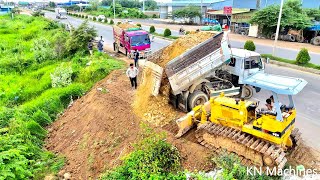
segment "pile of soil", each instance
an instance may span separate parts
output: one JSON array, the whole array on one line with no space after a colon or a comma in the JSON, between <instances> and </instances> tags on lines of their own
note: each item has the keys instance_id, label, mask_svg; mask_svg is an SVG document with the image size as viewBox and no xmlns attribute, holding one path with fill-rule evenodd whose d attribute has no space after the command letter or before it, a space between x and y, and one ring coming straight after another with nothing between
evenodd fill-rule
<instances>
[{"instance_id":1,"label":"pile of soil","mask_svg":"<svg viewBox=\"0 0 320 180\"><path fill-rule=\"evenodd\" d=\"M125 70L118 70L113 72L107 77L99 82L84 96L73 103L48 129L49 132L45 147L49 150L66 158L66 163L59 174L70 173L72 179L97 179L100 174L117 166L121 163L121 159L133 150L132 143L139 141L140 125L140 120L134 113L132 106L135 91L131 89L129 80L125 74ZM208 169L210 166L208 150L196 143L191 142L187 142L182 139L177 140L174 136L175 132L168 131L167 140L178 148L182 159L181 163L185 169L192 170L201 170ZM168 129L159 128L157 131L163 131Z\"/></svg>"},{"instance_id":2,"label":"pile of soil","mask_svg":"<svg viewBox=\"0 0 320 180\"><path fill-rule=\"evenodd\" d=\"M48 150L62 154L67 160L66 164L63 170L70 173L74 179L95 179L106 169L114 167L120 163L120 158L132 150L131 142L134 142L140 129L138 120L132 111L131 105L134 92L131 90L130 83L125 75L124 69L113 72L105 79L96 84L89 93L80 99L74 102L72 106L56 121L48 128L49 134L46 145Z\"/></svg>"},{"instance_id":3,"label":"pile of soil","mask_svg":"<svg viewBox=\"0 0 320 180\"><path fill-rule=\"evenodd\" d=\"M159 95L155 97L151 95L153 87L153 79L152 74L150 69L145 68L143 74L143 80L138 88L133 106L136 114L145 120L149 122L158 126L163 126L176 119L182 115L182 113L174 109L169 103L170 83L164 72L161 83L160 91ZM159 51L148 60L164 68L168 62L177 57L185 52L189 49L203 42L211 37L212 37L216 34L212 32L199 32L195 33L192 33L178 39L168 46Z\"/></svg>"},{"instance_id":4,"label":"pile of soil","mask_svg":"<svg viewBox=\"0 0 320 180\"><path fill-rule=\"evenodd\" d=\"M123 29L135 28L139 28L139 27L129 23L120 23L122 24L118 24L117 26Z\"/></svg>"}]
</instances>

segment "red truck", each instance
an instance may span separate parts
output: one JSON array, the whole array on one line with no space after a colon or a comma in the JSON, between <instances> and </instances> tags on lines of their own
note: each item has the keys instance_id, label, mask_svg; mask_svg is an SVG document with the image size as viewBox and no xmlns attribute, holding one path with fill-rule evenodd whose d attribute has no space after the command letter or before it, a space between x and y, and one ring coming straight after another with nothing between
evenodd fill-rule
<instances>
[{"instance_id":1,"label":"red truck","mask_svg":"<svg viewBox=\"0 0 320 180\"><path fill-rule=\"evenodd\" d=\"M113 26L113 31L114 41L113 45L115 53L116 52L121 52L127 55L129 58L132 57L135 50L139 50L140 58L146 58L151 52L151 44L148 32L143 30L139 27L134 26L129 24L119 24L121 25L117 25Z\"/></svg>"}]
</instances>

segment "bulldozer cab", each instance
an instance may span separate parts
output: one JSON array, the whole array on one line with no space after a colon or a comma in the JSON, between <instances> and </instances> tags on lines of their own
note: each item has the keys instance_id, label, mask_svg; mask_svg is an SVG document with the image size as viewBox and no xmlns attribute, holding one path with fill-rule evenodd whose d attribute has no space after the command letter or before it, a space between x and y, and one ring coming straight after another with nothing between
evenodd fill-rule
<instances>
[{"instance_id":1,"label":"bulldozer cab","mask_svg":"<svg viewBox=\"0 0 320 180\"><path fill-rule=\"evenodd\" d=\"M250 76L243 81L245 85L248 85L271 91L274 101L274 110L270 112L266 112L265 114L267 114L275 116L277 121L278 121L282 122L284 118L286 118L291 115L285 113L289 112L289 113L296 108L295 107L293 99L293 95L295 95L301 91L306 85L307 83L305 80L298 78L287 77L258 72ZM284 95L288 96L289 101L289 105L280 105L278 95Z\"/></svg>"}]
</instances>

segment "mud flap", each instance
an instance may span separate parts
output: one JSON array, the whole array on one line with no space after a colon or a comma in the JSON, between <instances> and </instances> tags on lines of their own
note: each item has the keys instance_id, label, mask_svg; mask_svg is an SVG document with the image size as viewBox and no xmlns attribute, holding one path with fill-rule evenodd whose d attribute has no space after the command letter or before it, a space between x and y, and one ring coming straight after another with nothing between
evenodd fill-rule
<instances>
[{"instance_id":1,"label":"mud flap","mask_svg":"<svg viewBox=\"0 0 320 180\"><path fill-rule=\"evenodd\" d=\"M144 67L143 71L145 72L145 70L150 69L152 73L152 88L152 95L157 96L159 93L159 91L161 83L163 71L163 68L158 65L153 63L149 61L146 61L144 65ZM143 74L142 79L142 83L144 83L144 80L148 78L145 78L145 74Z\"/></svg>"}]
</instances>

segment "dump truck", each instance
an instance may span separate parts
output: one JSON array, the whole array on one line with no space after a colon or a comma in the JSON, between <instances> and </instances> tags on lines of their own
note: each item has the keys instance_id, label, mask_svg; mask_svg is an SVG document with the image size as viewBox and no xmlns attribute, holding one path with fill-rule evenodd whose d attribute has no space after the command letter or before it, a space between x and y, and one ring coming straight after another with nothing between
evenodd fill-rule
<instances>
[{"instance_id":1,"label":"dump truck","mask_svg":"<svg viewBox=\"0 0 320 180\"><path fill-rule=\"evenodd\" d=\"M58 19L67 19L67 11L63 8L55 8L55 12L57 20Z\"/></svg>"},{"instance_id":2,"label":"dump truck","mask_svg":"<svg viewBox=\"0 0 320 180\"><path fill-rule=\"evenodd\" d=\"M141 29L140 27L134 26L128 23L123 23L125 24L115 25L113 27L113 33L114 41L113 45L114 51L118 53L121 52L130 58L132 58L136 49L139 51L140 58L146 58L151 52L151 44L148 32Z\"/></svg>"},{"instance_id":3,"label":"dump truck","mask_svg":"<svg viewBox=\"0 0 320 180\"><path fill-rule=\"evenodd\" d=\"M144 69L151 69L153 73L153 84L152 95L157 96L161 85L161 82L164 81L163 76L167 78L169 82L171 91L169 96L170 101L173 106L186 112L196 106L204 103L209 100L210 97L219 95L221 91L224 92L226 96L233 96L238 95L243 91L247 99L253 96L253 87L249 86L243 86L243 79L248 76L259 71L264 71L264 65L261 60L260 54L248 50L231 48L230 49L227 37L227 33L222 32L215 35L207 40L192 48L167 63L164 69L155 63L163 55L166 48L162 48L148 57ZM258 87L255 92L259 92Z\"/></svg>"},{"instance_id":4,"label":"dump truck","mask_svg":"<svg viewBox=\"0 0 320 180\"><path fill-rule=\"evenodd\" d=\"M196 126L195 136L200 144L218 153L224 150L236 154L240 157L242 164L249 166L253 166L272 169L275 168L282 169L287 161L287 154L299 157L298 147L301 142L301 133L295 128L296 116L297 112L293 100L293 96L300 92L306 86L307 82L300 78L295 78L275 75L258 72L243 80L244 84L262 88L271 92L274 100L273 109L258 108L260 103L227 97L222 93L217 97L212 97L209 101L202 105L197 106L190 112L176 121L179 131L176 137L181 137L192 128ZM283 95L288 97L288 105L280 104L279 99L279 95Z\"/></svg>"}]
</instances>

